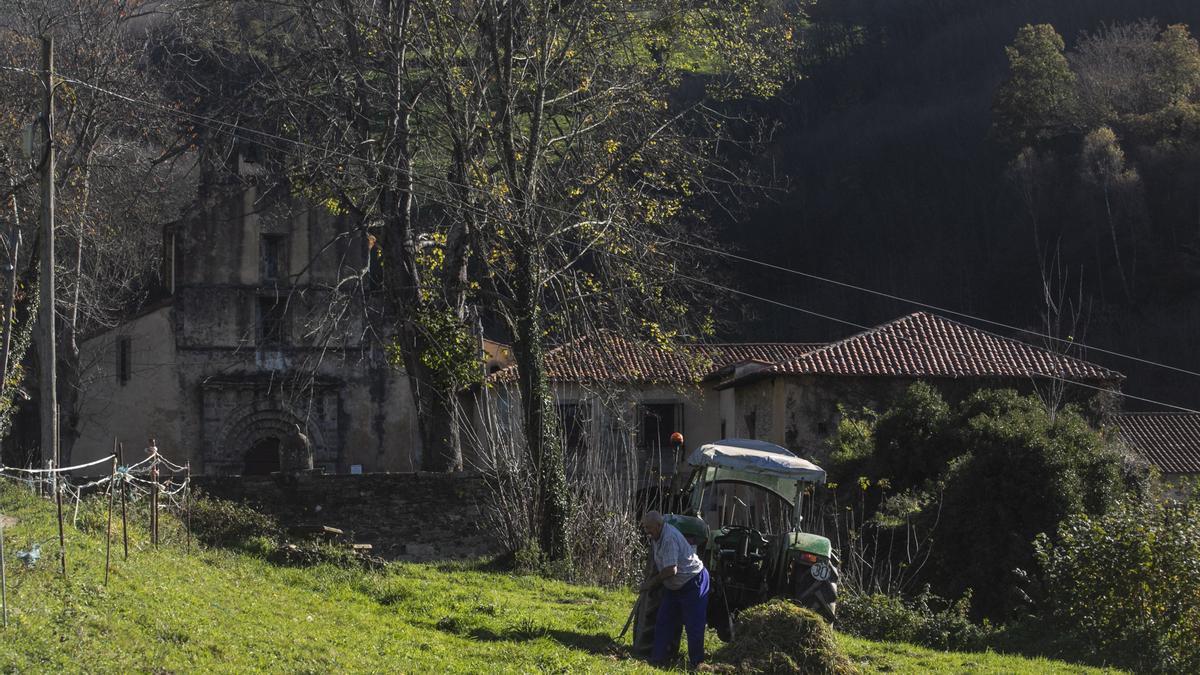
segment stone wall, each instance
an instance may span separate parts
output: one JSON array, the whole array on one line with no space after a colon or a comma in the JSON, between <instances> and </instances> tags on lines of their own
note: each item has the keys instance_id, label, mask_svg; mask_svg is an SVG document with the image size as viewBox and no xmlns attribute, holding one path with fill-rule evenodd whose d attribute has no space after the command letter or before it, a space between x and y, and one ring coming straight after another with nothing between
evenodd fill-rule
<instances>
[{"instance_id":1,"label":"stone wall","mask_svg":"<svg viewBox=\"0 0 1200 675\"><path fill-rule=\"evenodd\" d=\"M501 553L501 548L484 523L483 515L487 486L478 474L378 473L380 474L240 477L194 477L197 489L212 496L248 504L277 517L285 527L304 525L325 525L341 529L357 543L372 543L374 553L386 558L418 561L471 558Z\"/></svg>"}]
</instances>

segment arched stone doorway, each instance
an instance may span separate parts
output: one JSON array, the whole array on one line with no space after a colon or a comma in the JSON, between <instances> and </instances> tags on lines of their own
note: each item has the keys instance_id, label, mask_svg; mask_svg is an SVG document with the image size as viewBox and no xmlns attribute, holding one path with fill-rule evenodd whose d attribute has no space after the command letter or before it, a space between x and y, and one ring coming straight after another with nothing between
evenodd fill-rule
<instances>
[{"instance_id":1,"label":"arched stone doorway","mask_svg":"<svg viewBox=\"0 0 1200 675\"><path fill-rule=\"evenodd\" d=\"M280 439L273 437L266 437L254 443L245 454L245 464L241 475L267 475L280 470Z\"/></svg>"},{"instance_id":2,"label":"arched stone doorway","mask_svg":"<svg viewBox=\"0 0 1200 675\"><path fill-rule=\"evenodd\" d=\"M201 433L204 450L204 472L210 474L240 474L246 472L251 452L266 462L269 452L257 445L269 438L278 443L294 434L294 426L299 425L312 444L315 465L329 469L338 465L341 444L338 426L341 405L338 392L333 383L317 383L310 401L302 400L299 408L283 398L281 389L271 389L266 383L253 379L214 379L202 383L202 416Z\"/></svg>"},{"instance_id":3,"label":"arched stone doorway","mask_svg":"<svg viewBox=\"0 0 1200 675\"><path fill-rule=\"evenodd\" d=\"M243 415L228 425L221 437L220 447L225 448L235 463L225 470L246 475L264 475L280 470L280 442L294 433L294 426L299 425L309 437L315 448L323 447L324 440L319 428L314 425L306 425L304 421L289 411L275 408L257 410Z\"/></svg>"}]
</instances>

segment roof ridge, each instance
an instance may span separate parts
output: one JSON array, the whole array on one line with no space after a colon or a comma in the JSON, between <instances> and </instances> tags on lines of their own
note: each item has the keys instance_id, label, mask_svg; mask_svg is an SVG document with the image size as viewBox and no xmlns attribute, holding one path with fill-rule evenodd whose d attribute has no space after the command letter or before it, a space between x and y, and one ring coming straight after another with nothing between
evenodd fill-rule
<instances>
[{"instance_id":1,"label":"roof ridge","mask_svg":"<svg viewBox=\"0 0 1200 675\"><path fill-rule=\"evenodd\" d=\"M990 337L1019 345L1024 347L1042 350L1059 358L1069 359L1077 364L1094 367L1123 379L1124 375L1117 371L1065 353L1054 351L1046 347L1041 346L1016 338L1005 336L927 311L918 311L901 318L906 319L921 315L926 315L935 319L981 333Z\"/></svg>"},{"instance_id":2,"label":"roof ridge","mask_svg":"<svg viewBox=\"0 0 1200 675\"><path fill-rule=\"evenodd\" d=\"M767 345L774 346L788 346L826 344L820 341L798 342L764 341L748 341L746 342L717 342L707 343L701 342L681 343L682 345L691 346L739 346L758 345L763 346Z\"/></svg>"},{"instance_id":3,"label":"roof ridge","mask_svg":"<svg viewBox=\"0 0 1200 675\"><path fill-rule=\"evenodd\" d=\"M1023 350L1027 353L1031 350L1045 354L1057 361L1055 371L1069 371L1071 366L1100 373L1105 379L1125 379L1121 373L1080 358L1059 352L1018 339L1001 335L924 310L919 310L896 318L879 325L863 330L800 355L776 363L771 367L772 372L788 372L790 368L802 369L806 366L819 363L822 358L836 358L838 350L856 342L868 341L873 337L891 334L895 338L915 346L928 347L932 344L920 337L918 342L898 333L910 327L919 333L922 329L920 322L925 322L929 326L948 328L960 333L973 334L1013 349ZM972 375L971 369L954 359L948 359L943 366L955 377ZM954 349L958 357L968 358L968 354Z\"/></svg>"},{"instance_id":4,"label":"roof ridge","mask_svg":"<svg viewBox=\"0 0 1200 675\"><path fill-rule=\"evenodd\" d=\"M812 360L812 357L820 352L831 350L847 342L878 332L899 322L928 312L918 311L897 318L876 326L865 329L839 340L827 343L820 347L812 351L787 360L778 362L776 365L781 365L797 363L805 359Z\"/></svg>"},{"instance_id":5,"label":"roof ridge","mask_svg":"<svg viewBox=\"0 0 1200 675\"><path fill-rule=\"evenodd\" d=\"M1177 416L1200 417L1200 412L1168 411L1122 411L1115 413L1115 417L1148 416Z\"/></svg>"}]
</instances>

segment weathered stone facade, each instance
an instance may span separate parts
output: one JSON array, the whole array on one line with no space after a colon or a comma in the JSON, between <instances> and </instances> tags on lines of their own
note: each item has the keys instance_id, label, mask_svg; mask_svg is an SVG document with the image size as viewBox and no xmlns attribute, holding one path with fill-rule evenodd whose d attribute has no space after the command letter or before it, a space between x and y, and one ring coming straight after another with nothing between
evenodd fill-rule
<instances>
[{"instance_id":1,"label":"weathered stone facade","mask_svg":"<svg viewBox=\"0 0 1200 675\"><path fill-rule=\"evenodd\" d=\"M154 435L163 454L177 462L190 461L195 472L209 474L267 473L278 468L278 446L297 423L311 440L317 468L344 473L357 465L363 471L411 471L418 467L420 450L409 378L389 365L379 346L367 340L363 316L380 313L366 232L357 232L323 209L298 207L289 196L237 184L199 200L190 215L164 230L164 273L170 297L152 311L83 344L89 371L74 459L83 461L109 453L115 437L136 450ZM332 294L338 286L358 288L356 293Z\"/></svg>"}]
</instances>

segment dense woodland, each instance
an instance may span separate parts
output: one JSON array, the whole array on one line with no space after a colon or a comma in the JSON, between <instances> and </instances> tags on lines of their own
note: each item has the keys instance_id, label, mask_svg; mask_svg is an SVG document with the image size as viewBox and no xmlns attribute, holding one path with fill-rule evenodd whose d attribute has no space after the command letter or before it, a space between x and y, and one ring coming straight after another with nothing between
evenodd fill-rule
<instances>
[{"instance_id":1,"label":"dense woodland","mask_svg":"<svg viewBox=\"0 0 1200 675\"><path fill-rule=\"evenodd\" d=\"M1179 0L1112 1L1011 1L843 0L817 3L810 10L813 53L802 80L769 106L780 126L766 160L787 188L767 194L747 218L724 224L723 239L751 257L1026 328L1045 330L1047 304L1042 279L1050 281L1052 304L1060 308L1053 330L1060 336L1192 370L1200 369L1194 338L1200 328L1200 161L1193 124L1179 106L1172 121L1138 124L1133 116L1153 111L1130 108L1108 120L1135 184L1119 186L1118 265L1100 188L1080 170L1086 123L1033 143L1041 158L1033 220L1024 187L1012 164L1022 148L996 132L994 110L1001 85L1010 74L1006 51L1023 25L1049 23L1064 38L1068 61L1074 59L1085 35L1100 37L1113 25L1150 20L1158 30L1177 23L1200 27L1200 6ZM866 326L914 309L908 305L741 263L730 263L741 288ZM1097 353L1075 352L1129 375L1126 392L1194 408L1200 405L1196 378ZM855 329L796 312L755 304L753 320L738 329L743 338L834 339ZM1130 73L1110 73L1116 87Z\"/></svg>"}]
</instances>

